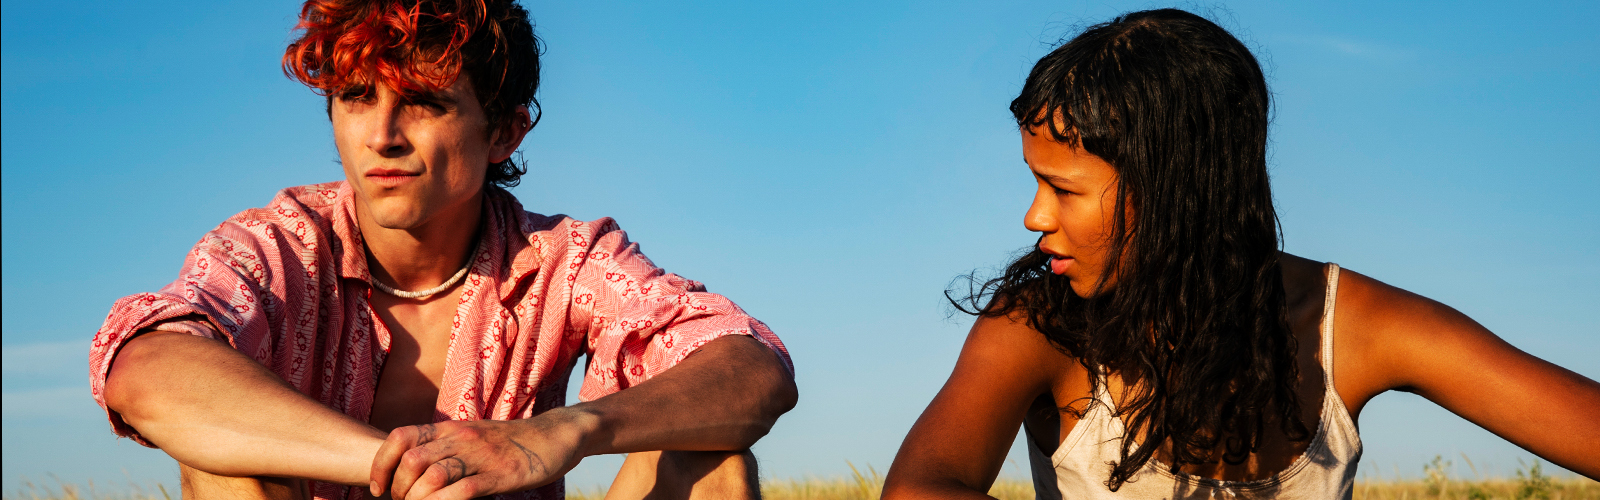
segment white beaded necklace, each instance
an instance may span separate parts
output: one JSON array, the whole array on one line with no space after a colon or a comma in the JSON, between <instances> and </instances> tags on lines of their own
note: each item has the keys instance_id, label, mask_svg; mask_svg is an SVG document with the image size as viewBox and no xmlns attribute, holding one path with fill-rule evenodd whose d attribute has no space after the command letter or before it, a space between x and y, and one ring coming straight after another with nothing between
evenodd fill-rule
<instances>
[{"instance_id":1,"label":"white beaded necklace","mask_svg":"<svg viewBox=\"0 0 1600 500\"><path fill-rule=\"evenodd\" d=\"M468 262L450 278L445 282L433 288L419 291L409 291L393 288L383 283L369 273L371 285L383 292L397 297L409 299L417 299L429 297L450 288L462 280L467 273L476 257L480 246L475 246L473 251L469 256Z\"/></svg>"}]
</instances>

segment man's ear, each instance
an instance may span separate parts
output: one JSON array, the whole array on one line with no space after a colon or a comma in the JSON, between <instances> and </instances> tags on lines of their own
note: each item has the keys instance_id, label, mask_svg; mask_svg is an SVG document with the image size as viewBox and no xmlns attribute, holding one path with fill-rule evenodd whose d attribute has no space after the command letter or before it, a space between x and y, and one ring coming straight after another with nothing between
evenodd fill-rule
<instances>
[{"instance_id":1,"label":"man's ear","mask_svg":"<svg viewBox=\"0 0 1600 500\"><path fill-rule=\"evenodd\" d=\"M533 125L528 106L520 105L509 112L494 128L490 136L490 152L489 159L491 163L498 163L507 160L520 145L522 141Z\"/></svg>"}]
</instances>

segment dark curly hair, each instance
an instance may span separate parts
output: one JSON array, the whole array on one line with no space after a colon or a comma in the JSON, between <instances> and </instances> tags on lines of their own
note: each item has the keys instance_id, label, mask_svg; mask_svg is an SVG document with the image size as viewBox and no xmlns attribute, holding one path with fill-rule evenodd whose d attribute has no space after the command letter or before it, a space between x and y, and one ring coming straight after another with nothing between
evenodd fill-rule
<instances>
[{"instance_id":1,"label":"dark curly hair","mask_svg":"<svg viewBox=\"0 0 1600 500\"><path fill-rule=\"evenodd\" d=\"M1119 458L1106 484L1114 492L1151 459L1155 451L1170 442L1174 473L1184 464L1212 463L1220 447L1223 461L1239 463L1258 447L1268 421L1278 424L1293 441L1309 439L1296 396L1296 342L1284 319L1285 295L1279 263L1279 229L1268 180L1266 159L1270 96L1259 63L1242 43L1218 25L1186 11L1164 9L1130 13L1089 28L1037 62L1010 109L1024 133L1047 129L1056 141L1082 148L1113 165L1119 177L1116 213L1132 213L1131 217L1114 217L1108 267L1100 282L1115 284L1091 298L1078 297L1064 278L1048 271L1048 256L1035 248L1013 261L1001 276L984 282L969 277L965 298L946 295L961 311L984 316L1024 315L1032 327L1094 374L1118 373L1131 390L1117 410L1128 421ZM1096 392L1102 383L1098 376L1090 378Z\"/></svg>"},{"instance_id":2,"label":"dark curly hair","mask_svg":"<svg viewBox=\"0 0 1600 500\"><path fill-rule=\"evenodd\" d=\"M542 115L535 95L538 87L540 44L526 10L511 0L307 0L295 28L303 33L286 48L282 63L284 73L328 98L354 85L377 81L405 96L451 86L465 69L492 130L505 124L518 106L527 105L532 109L532 128ZM489 166L485 182L506 187L516 186L527 169L509 159Z\"/></svg>"}]
</instances>

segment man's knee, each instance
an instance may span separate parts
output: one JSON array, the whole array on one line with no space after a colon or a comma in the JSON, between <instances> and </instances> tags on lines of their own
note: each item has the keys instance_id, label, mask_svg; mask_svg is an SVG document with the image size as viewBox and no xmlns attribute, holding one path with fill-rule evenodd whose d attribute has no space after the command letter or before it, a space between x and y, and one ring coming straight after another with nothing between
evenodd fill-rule
<instances>
[{"instance_id":1,"label":"man's knee","mask_svg":"<svg viewBox=\"0 0 1600 500\"><path fill-rule=\"evenodd\" d=\"M629 454L615 482L607 495L607 500L631 500L638 499L661 500L695 500L760 499L759 474L755 457L749 450L734 452L683 451L645 452Z\"/></svg>"},{"instance_id":2,"label":"man's knee","mask_svg":"<svg viewBox=\"0 0 1600 500\"><path fill-rule=\"evenodd\" d=\"M216 475L195 469L180 463L180 477L183 500L311 500L307 481L298 479L259 477L232 477Z\"/></svg>"},{"instance_id":3,"label":"man's knee","mask_svg":"<svg viewBox=\"0 0 1600 500\"><path fill-rule=\"evenodd\" d=\"M681 451L662 452L661 462L671 462L667 465L658 465L658 474L671 473L677 477L694 480L688 499L695 500L739 499L760 499L758 468L755 456L748 450L735 452Z\"/></svg>"}]
</instances>

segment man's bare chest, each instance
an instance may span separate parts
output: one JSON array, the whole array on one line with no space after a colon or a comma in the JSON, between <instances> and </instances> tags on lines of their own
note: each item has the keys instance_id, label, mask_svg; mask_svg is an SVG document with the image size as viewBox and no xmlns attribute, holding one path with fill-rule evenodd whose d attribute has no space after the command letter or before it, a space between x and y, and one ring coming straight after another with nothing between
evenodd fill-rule
<instances>
[{"instance_id":1,"label":"man's bare chest","mask_svg":"<svg viewBox=\"0 0 1600 500\"><path fill-rule=\"evenodd\" d=\"M458 306L461 286L447 293L424 300L404 299L374 292L371 299L372 310L390 334L390 345L379 378L369 423L386 432L399 427L433 422L442 378L447 359L451 326Z\"/></svg>"}]
</instances>

